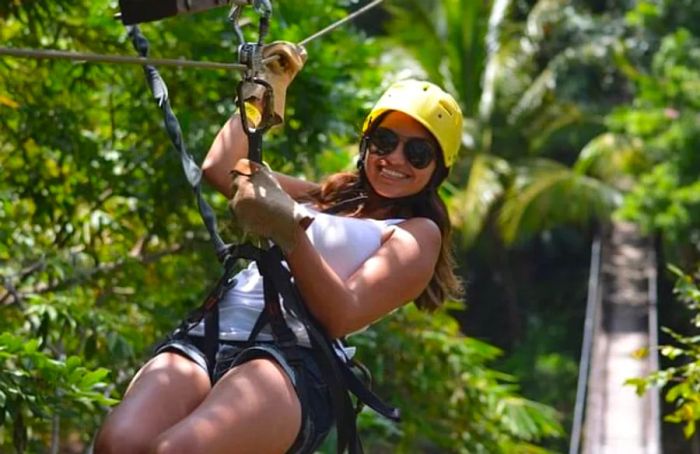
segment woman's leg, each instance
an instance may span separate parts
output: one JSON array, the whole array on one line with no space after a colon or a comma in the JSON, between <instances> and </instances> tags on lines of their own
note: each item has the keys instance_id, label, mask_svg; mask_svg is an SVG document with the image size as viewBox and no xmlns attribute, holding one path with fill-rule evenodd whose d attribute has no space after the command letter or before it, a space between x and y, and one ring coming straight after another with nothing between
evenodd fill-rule
<instances>
[{"instance_id":1,"label":"woman's leg","mask_svg":"<svg viewBox=\"0 0 700 454\"><path fill-rule=\"evenodd\" d=\"M156 438L163 432L191 413L204 399L211 388L209 376L199 365L182 355L172 352L163 352L151 359L135 376L128 388L122 401L107 417L95 440L95 454L124 453L136 454L150 452Z\"/></svg>"},{"instance_id":2,"label":"woman's leg","mask_svg":"<svg viewBox=\"0 0 700 454\"><path fill-rule=\"evenodd\" d=\"M166 431L158 438L154 453L216 454L220 453L251 454L265 454L284 453L294 443L301 426L301 406L292 382L281 367L273 360L260 358L247 362L230 370L217 383L199 407L190 415Z\"/></svg>"}]
</instances>

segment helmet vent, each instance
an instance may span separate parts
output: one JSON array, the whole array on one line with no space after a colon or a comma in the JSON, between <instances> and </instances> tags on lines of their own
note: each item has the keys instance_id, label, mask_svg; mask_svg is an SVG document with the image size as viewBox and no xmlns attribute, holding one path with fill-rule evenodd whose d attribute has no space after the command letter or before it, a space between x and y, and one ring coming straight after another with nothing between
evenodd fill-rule
<instances>
[{"instance_id":1,"label":"helmet vent","mask_svg":"<svg viewBox=\"0 0 700 454\"><path fill-rule=\"evenodd\" d=\"M439 103L444 109L448 114L451 118L453 115L453 108L449 103L444 100L440 100Z\"/></svg>"}]
</instances>

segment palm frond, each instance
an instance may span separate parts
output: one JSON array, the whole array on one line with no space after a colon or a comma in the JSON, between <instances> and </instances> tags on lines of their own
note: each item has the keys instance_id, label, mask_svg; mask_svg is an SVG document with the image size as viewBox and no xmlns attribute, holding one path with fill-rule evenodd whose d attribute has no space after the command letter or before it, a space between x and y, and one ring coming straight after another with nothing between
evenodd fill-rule
<instances>
[{"instance_id":1,"label":"palm frond","mask_svg":"<svg viewBox=\"0 0 700 454\"><path fill-rule=\"evenodd\" d=\"M619 206L621 195L616 189L600 181L575 172L567 167L554 161L542 159L533 159L515 167L513 183L506 192L498 219L500 230L506 244L511 244L516 240L559 225L572 224L582 225L594 218L607 218L615 207Z\"/></svg>"},{"instance_id":2,"label":"palm frond","mask_svg":"<svg viewBox=\"0 0 700 454\"><path fill-rule=\"evenodd\" d=\"M449 205L452 223L465 246L469 246L481 231L494 205L498 202L505 192L505 180L510 171L510 167L506 161L493 155L485 154L478 154L473 160L469 173L468 181L465 187L455 193L449 201Z\"/></svg>"},{"instance_id":3,"label":"palm frond","mask_svg":"<svg viewBox=\"0 0 700 454\"><path fill-rule=\"evenodd\" d=\"M504 22L507 16L507 12L511 5L511 0L495 0L489 17L487 34L485 38L487 54L483 80L483 87L479 104L479 116L482 122L487 122L490 118L494 106L496 81L502 62L500 32Z\"/></svg>"},{"instance_id":4,"label":"palm frond","mask_svg":"<svg viewBox=\"0 0 700 454\"><path fill-rule=\"evenodd\" d=\"M582 150L577 161L574 166L574 170L579 174L593 176L621 190L630 190L633 183L634 178L641 170L650 168L651 164L644 150L644 144L640 139L608 132L600 135L591 140Z\"/></svg>"},{"instance_id":5,"label":"palm frond","mask_svg":"<svg viewBox=\"0 0 700 454\"><path fill-rule=\"evenodd\" d=\"M509 114L508 120L510 124L524 123L523 119L531 115L545 104L546 98L553 92L556 83L555 74L551 69L548 68L541 72L522 96L520 101L516 105Z\"/></svg>"},{"instance_id":6,"label":"palm frond","mask_svg":"<svg viewBox=\"0 0 700 454\"><path fill-rule=\"evenodd\" d=\"M488 28L487 21L489 13L489 4L467 0L398 0L386 8L393 14L389 29L393 43L403 46L411 52L424 69L429 78L458 96L464 115L471 117L476 116L481 95L481 82L486 62L485 37Z\"/></svg>"},{"instance_id":7,"label":"palm frond","mask_svg":"<svg viewBox=\"0 0 700 454\"><path fill-rule=\"evenodd\" d=\"M440 23L441 1L426 1L404 0L387 5L387 10L392 14L392 19L389 24L389 42L402 47L409 51L418 63L422 66L430 80L442 84L443 78L440 69L445 56L446 40L445 31L446 25Z\"/></svg>"}]
</instances>

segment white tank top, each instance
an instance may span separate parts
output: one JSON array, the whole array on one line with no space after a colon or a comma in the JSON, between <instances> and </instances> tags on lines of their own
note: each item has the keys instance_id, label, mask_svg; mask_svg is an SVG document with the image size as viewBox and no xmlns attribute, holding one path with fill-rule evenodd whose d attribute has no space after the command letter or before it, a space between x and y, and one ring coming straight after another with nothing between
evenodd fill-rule
<instances>
[{"instance_id":1,"label":"white tank top","mask_svg":"<svg viewBox=\"0 0 700 454\"><path fill-rule=\"evenodd\" d=\"M354 218L325 214L306 208L314 219L306 233L316 250L341 279L346 279L377 251L381 244L382 233L386 227L400 223L403 219L378 220ZM219 304L220 338L225 340L242 341L247 340L254 325L264 306L264 300L262 278L254 261L235 276L236 283L223 297ZM309 338L302 323L285 313L285 319L302 346L310 346ZM273 340L268 326L258 334L258 339L262 341ZM190 331L191 335L204 336L203 322Z\"/></svg>"}]
</instances>

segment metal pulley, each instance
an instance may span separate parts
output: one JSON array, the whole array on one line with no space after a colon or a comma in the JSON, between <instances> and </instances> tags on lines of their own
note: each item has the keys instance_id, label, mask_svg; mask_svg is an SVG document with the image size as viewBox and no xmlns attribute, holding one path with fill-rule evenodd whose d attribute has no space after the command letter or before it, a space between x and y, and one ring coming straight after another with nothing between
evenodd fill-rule
<instances>
[{"instance_id":1,"label":"metal pulley","mask_svg":"<svg viewBox=\"0 0 700 454\"><path fill-rule=\"evenodd\" d=\"M264 77L265 65L263 58L263 49L265 38L268 32L272 10L271 0L234 0L234 5L229 15L229 19L239 40L238 53L238 62L246 67L242 78L237 87L237 104L244 132L248 135L249 147L248 158L255 162L262 162L262 135L273 125L274 115L273 107L274 103L274 91ZM257 41L246 41L239 23L242 11L245 6L252 6L260 18L258 29ZM252 103L246 101L252 97L262 100L262 112Z\"/></svg>"},{"instance_id":2,"label":"metal pulley","mask_svg":"<svg viewBox=\"0 0 700 454\"><path fill-rule=\"evenodd\" d=\"M259 73L263 71L262 52L262 46L269 30L269 25L272 12L272 5L270 0L233 0L234 5L229 15L229 19L239 40L238 55L238 59L239 63L247 66L248 70L243 77L250 79L256 77ZM246 41L239 23L240 18L243 8L248 5L252 6L255 11L259 14L260 18L258 29L258 38L256 42L250 42Z\"/></svg>"}]
</instances>

